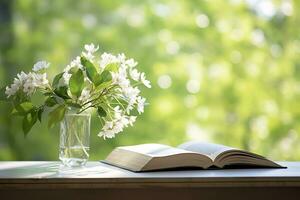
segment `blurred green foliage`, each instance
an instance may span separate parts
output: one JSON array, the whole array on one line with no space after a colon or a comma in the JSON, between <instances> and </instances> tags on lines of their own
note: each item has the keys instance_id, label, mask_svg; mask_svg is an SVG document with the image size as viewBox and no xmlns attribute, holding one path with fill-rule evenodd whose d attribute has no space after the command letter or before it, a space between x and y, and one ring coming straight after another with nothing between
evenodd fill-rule
<instances>
[{"instance_id":1,"label":"blurred green foliage","mask_svg":"<svg viewBox=\"0 0 300 200\"><path fill-rule=\"evenodd\" d=\"M149 103L143 115L139 117L134 127L129 128L115 138L105 141L96 136L100 126L96 120L92 122L91 143L91 160L100 160L116 146L151 142L177 145L187 140L194 139L222 143L250 150L270 157L276 160L283 159L295 160L300 158L300 108L299 104L300 90L300 12L300 1L284 0L249 0L245 1L237 0L224 1L220 0L188 0L184 1L150 0L141 1L135 0L112 1L108 0L75 0L46 0L42 1L26 0L1 0L0 8L0 85L3 86L11 83L15 75L21 70L28 71L37 60L46 60L51 62L51 76L60 71L80 52L84 44L93 42L100 45L100 50L115 53L123 52L127 55L136 59L139 63L138 67L145 72L152 83L152 89L143 91ZM19 119L10 117L11 108L6 103L0 103L0 160L58 160L59 127L48 130L46 124L36 125L26 139L23 135Z\"/></svg>"}]
</instances>

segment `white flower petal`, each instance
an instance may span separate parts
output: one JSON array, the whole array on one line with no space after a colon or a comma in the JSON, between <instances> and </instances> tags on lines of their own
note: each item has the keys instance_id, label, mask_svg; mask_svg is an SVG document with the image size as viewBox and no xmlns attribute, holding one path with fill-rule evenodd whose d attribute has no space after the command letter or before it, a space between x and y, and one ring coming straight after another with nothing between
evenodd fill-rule
<instances>
[{"instance_id":1,"label":"white flower petal","mask_svg":"<svg viewBox=\"0 0 300 200\"><path fill-rule=\"evenodd\" d=\"M132 69L134 70L130 70L130 75L133 80L138 81L140 77L140 73L136 70L138 69Z\"/></svg>"},{"instance_id":2,"label":"white flower petal","mask_svg":"<svg viewBox=\"0 0 300 200\"><path fill-rule=\"evenodd\" d=\"M126 65L127 65L131 68L132 68L136 67L138 63L133 59L132 58L127 60L126 59L126 63L125 61Z\"/></svg>"},{"instance_id":3,"label":"white flower petal","mask_svg":"<svg viewBox=\"0 0 300 200\"><path fill-rule=\"evenodd\" d=\"M97 45L97 47L92 43L90 44L86 44L84 47L86 51L93 54L94 53L99 49L99 45Z\"/></svg>"},{"instance_id":4,"label":"white flower petal","mask_svg":"<svg viewBox=\"0 0 300 200\"><path fill-rule=\"evenodd\" d=\"M145 73L141 73L141 81L147 88L151 88L151 85L149 80L146 80Z\"/></svg>"},{"instance_id":5,"label":"white flower petal","mask_svg":"<svg viewBox=\"0 0 300 200\"><path fill-rule=\"evenodd\" d=\"M139 96L137 99L137 109L139 114L143 113L144 111L144 107L146 99L142 97Z\"/></svg>"},{"instance_id":6,"label":"white flower petal","mask_svg":"<svg viewBox=\"0 0 300 200\"><path fill-rule=\"evenodd\" d=\"M45 61L39 61L35 63L32 70L36 72L41 70L44 69L48 68L50 64L51 63L49 63Z\"/></svg>"}]
</instances>

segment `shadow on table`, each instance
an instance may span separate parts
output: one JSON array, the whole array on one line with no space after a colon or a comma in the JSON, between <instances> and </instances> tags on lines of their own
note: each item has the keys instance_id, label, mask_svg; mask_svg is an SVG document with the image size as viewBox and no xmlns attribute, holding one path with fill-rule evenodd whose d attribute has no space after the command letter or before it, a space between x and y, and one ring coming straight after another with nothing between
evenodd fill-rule
<instances>
[{"instance_id":1,"label":"shadow on table","mask_svg":"<svg viewBox=\"0 0 300 200\"><path fill-rule=\"evenodd\" d=\"M105 168L101 169L99 167L87 165L86 167L72 168L62 166L59 162L5 162L0 165L0 177L3 178L40 178L57 178L67 176L72 176L76 177L85 176L91 173L98 175L104 173L105 173L109 170Z\"/></svg>"}]
</instances>

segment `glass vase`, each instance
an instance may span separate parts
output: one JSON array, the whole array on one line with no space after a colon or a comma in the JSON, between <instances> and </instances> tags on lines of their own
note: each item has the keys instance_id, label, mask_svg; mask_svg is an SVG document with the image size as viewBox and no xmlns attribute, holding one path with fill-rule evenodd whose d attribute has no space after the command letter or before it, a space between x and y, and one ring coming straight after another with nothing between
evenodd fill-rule
<instances>
[{"instance_id":1,"label":"glass vase","mask_svg":"<svg viewBox=\"0 0 300 200\"><path fill-rule=\"evenodd\" d=\"M60 128L60 137L59 154L59 158L64 166L71 167L80 167L84 166L88 160L89 156L89 151L90 129L90 123L91 117L90 113L83 113L77 114L75 110L69 109L66 113L64 118L61 123Z\"/></svg>"}]
</instances>

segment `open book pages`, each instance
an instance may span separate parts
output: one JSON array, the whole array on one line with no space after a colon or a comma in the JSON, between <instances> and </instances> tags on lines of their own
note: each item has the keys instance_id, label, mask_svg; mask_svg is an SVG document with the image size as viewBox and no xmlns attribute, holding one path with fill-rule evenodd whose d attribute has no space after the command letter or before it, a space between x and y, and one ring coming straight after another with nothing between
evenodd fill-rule
<instances>
[{"instance_id":1,"label":"open book pages","mask_svg":"<svg viewBox=\"0 0 300 200\"><path fill-rule=\"evenodd\" d=\"M207 142L191 141L192 142L187 142L180 145L177 148L186 150L203 154L208 156L213 160L221 153L227 151L234 150L235 148L230 147L218 144L208 143Z\"/></svg>"},{"instance_id":2,"label":"open book pages","mask_svg":"<svg viewBox=\"0 0 300 200\"><path fill-rule=\"evenodd\" d=\"M196 141L190 141L192 142L187 142L182 144L178 146L178 148L207 155L209 157L213 160L213 165L222 168L225 166L233 165L238 166L250 166L273 167L283 167L276 163L260 155L246 151L235 148L222 145L218 144L209 143Z\"/></svg>"},{"instance_id":3,"label":"open book pages","mask_svg":"<svg viewBox=\"0 0 300 200\"><path fill-rule=\"evenodd\" d=\"M143 144L139 145L118 147L111 152L103 162L134 171L145 171L187 167L197 167L205 169L213 166L221 168L225 166L246 166L251 167L255 166L266 167L281 167L280 165L259 155L230 147L222 145L207 143L192 141L193 142L188 142L178 146L177 148L160 144Z\"/></svg>"}]
</instances>

